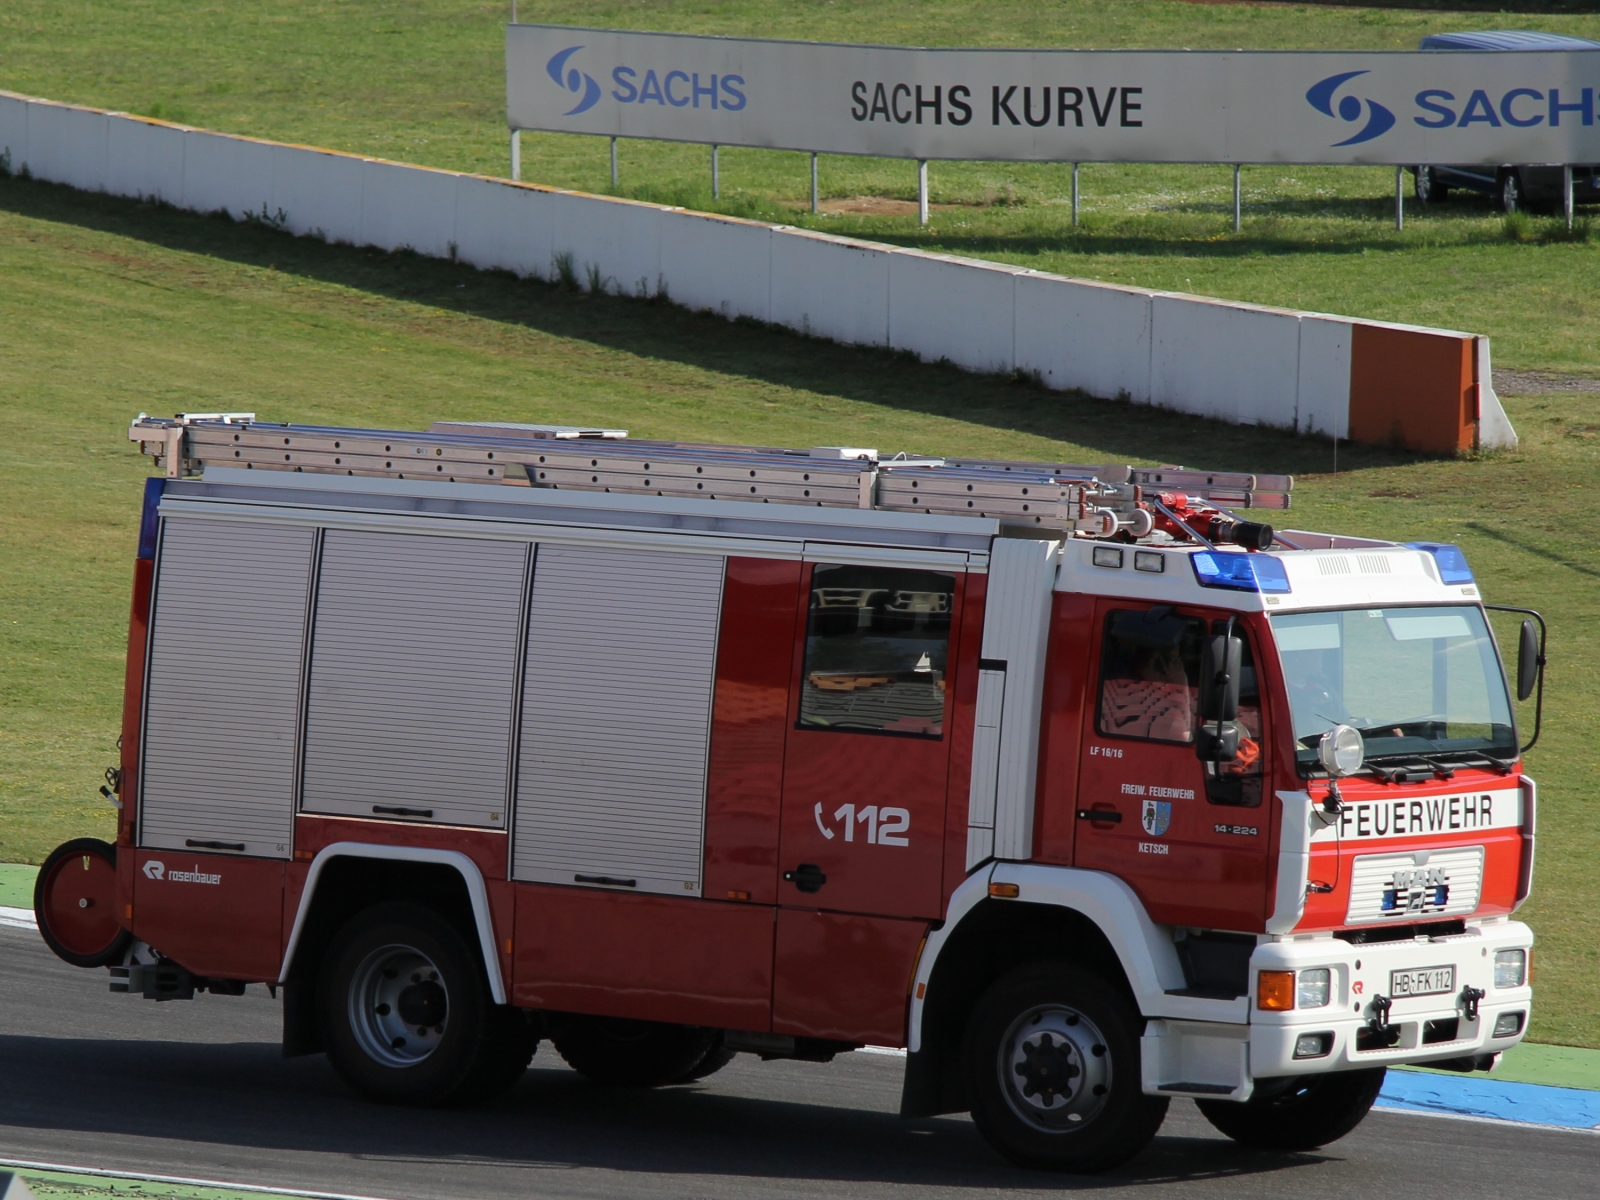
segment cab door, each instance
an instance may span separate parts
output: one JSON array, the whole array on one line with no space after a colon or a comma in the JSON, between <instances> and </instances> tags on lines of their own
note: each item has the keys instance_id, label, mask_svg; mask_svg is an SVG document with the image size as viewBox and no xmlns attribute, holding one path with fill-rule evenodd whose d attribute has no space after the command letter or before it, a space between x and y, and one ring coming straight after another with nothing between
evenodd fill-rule
<instances>
[{"instance_id":1,"label":"cab door","mask_svg":"<svg viewBox=\"0 0 1600 1200\"><path fill-rule=\"evenodd\" d=\"M807 614L786 740L779 863L779 904L889 916L935 918L940 917L944 819L947 794L953 632L958 626L958 585L965 576L952 572L893 567L814 564L805 585Z\"/></svg>"},{"instance_id":2,"label":"cab door","mask_svg":"<svg viewBox=\"0 0 1600 1200\"><path fill-rule=\"evenodd\" d=\"M907 987L929 921L940 917L955 652L963 574L952 571L821 563L808 567L803 580L807 623L797 653L784 760L772 1029L791 1035L903 1045Z\"/></svg>"},{"instance_id":3,"label":"cab door","mask_svg":"<svg viewBox=\"0 0 1600 1200\"><path fill-rule=\"evenodd\" d=\"M1198 760L1195 748L1201 656L1206 638L1224 630L1228 613L1105 599L1096 604L1097 641L1089 704L1084 705L1083 748L1080 755L1075 866L1111 872L1131 884L1156 922L1241 931L1261 929L1267 865L1267 814L1262 805L1262 756L1267 745L1250 644L1239 622L1233 634L1246 640L1240 710L1241 754L1218 768Z\"/></svg>"}]
</instances>

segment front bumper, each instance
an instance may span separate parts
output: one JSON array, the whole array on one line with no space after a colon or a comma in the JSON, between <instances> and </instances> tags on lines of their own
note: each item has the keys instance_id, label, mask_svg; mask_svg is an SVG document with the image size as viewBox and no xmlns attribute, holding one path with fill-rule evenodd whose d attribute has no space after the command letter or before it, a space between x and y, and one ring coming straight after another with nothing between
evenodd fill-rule
<instances>
[{"instance_id":1,"label":"front bumper","mask_svg":"<svg viewBox=\"0 0 1600 1200\"><path fill-rule=\"evenodd\" d=\"M1251 959L1252 985L1260 970L1301 970L1326 966L1333 973L1329 1004L1319 1008L1269 1012L1251 1006L1248 1070L1255 1079L1414 1063L1419 1064L1500 1052L1523 1040L1531 1014L1531 987L1495 988L1493 978L1494 956L1499 949L1532 949L1532 930L1518 921L1500 921L1470 926L1462 935L1354 945L1332 937L1289 940L1259 945ZM1391 995L1391 972L1445 966L1456 968L1451 993L1413 997ZM1373 1001L1383 995L1391 1001L1386 1023L1399 1033L1392 1047L1361 1037L1378 1013ZM1314 1057L1295 1057L1297 1041L1308 1034L1324 1034L1325 1051ZM1498 1038L1493 1035L1500 1015L1520 1012L1516 1032ZM1467 987L1482 991L1474 1020L1468 1020Z\"/></svg>"},{"instance_id":2,"label":"front bumper","mask_svg":"<svg viewBox=\"0 0 1600 1200\"><path fill-rule=\"evenodd\" d=\"M1248 1024L1164 1018L1148 1020L1142 1042L1142 1082L1145 1093L1243 1101L1250 1098L1257 1080L1405 1064L1424 1064L1496 1054L1524 1038L1533 1006L1531 987L1495 988L1493 978L1494 953L1503 949L1532 949L1532 932L1522 923L1499 919L1471 926L1460 935L1357 945L1326 935L1301 936L1259 944L1252 954ZM1327 967L1332 977L1328 1004L1315 1008L1267 1012L1255 1006L1257 976L1262 970L1297 971ZM1390 997L1392 972L1453 966L1454 982L1448 994ZM1391 1000L1382 1038L1368 1034L1381 1007L1377 997ZM1520 1014L1514 1032L1494 1037L1497 1020L1505 1013ZM1474 1006L1465 989L1483 993ZM1302 1038L1313 1042L1307 1055Z\"/></svg>"}]
</instances>

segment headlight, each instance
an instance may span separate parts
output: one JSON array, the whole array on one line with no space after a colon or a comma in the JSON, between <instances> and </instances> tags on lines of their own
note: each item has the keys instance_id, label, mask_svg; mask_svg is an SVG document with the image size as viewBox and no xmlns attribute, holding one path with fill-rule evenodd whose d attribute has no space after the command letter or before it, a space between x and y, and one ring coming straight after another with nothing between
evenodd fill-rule
<instances>
[{"instance_id":1,"label":"headlight","mask_svg":"<svg viewBox=\"0 0 1600 1200\"><path fill-rule=\"evenodd\" d=\"M1297 1008L1308 1009L1323 1007L1329 1004L1331 989L1331 971L1328 967L1299 971L1297 979Z\"/></svg>"},{"instance_id":2,"label":"headlight","mask_svg":"<svg viewBox=\"0 0 1600 1200\"><path fill-rule=\"evenodd\" d=\"M1520 987L1525 983L1527 955L1524 949L1497 950L1494 960L1494 984L1496 988L1513 988Z\"/></svg>"}]
</instances>

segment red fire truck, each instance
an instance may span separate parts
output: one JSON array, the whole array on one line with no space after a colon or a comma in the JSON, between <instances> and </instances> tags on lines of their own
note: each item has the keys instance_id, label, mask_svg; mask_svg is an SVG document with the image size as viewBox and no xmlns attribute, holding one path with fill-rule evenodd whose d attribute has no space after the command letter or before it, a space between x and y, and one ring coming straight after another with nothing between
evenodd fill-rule
<instances>
[{"instance_id":1,"label":"red fire truck","mask_svg":"<svg viewBox=\"0 0 1600 1200\"><path fill-rule=\"evenodd\" d=\"M1129 1158L1154 1137L1172 1097L1191 1097L1219 1130L1245 1144L1304 1149L1356 1127L1393 1063L1485 1069L1527 1029L1531 930L1511 917L1530 891L1536 786L1523 774L1515 705L1474 577L1457 547L1285 531L1238 515L1288 507L1288 478L1156 469L884 456L857 446L789 450L639 441L618 430L441 422L425 433L270 424L243 413L136 420L130 433L165 470L147 483L134 579L121 758L106 790L119 808L117 840L66 843L41 869L35 901L41 934L68 963L110 969L112 990L168 1001L265 984L283 999L285 1054L323 1053L358 1094L413 1105L469 1102L512 1084L542 1038L597 1084L655 1086L699 1079L743 1053L821 1061L862 1046L905 1047L904 1115L967 1111L1001 1155L1030 1166L1094 1172ZM1519 701L1542 689L1543 621L1527 613L1513 685Z\"/></svg>"}]
</instances>

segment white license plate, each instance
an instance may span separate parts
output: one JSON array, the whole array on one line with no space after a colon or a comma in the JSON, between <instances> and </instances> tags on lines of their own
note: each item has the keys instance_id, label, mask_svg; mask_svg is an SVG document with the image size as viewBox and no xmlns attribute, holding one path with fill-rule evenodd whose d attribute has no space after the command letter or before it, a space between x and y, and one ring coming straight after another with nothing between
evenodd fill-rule
<instances>
[{"instance_id":1,"label":"white license plate","mask_svg":"<svg viewBox=\"0 0 1600 1200\"><path fill-rule=\"evenodd\" d=\"M1405 970L1391 970L1390 989L1391 998L1423 996L1452 993L1455 989L1455 967L1451 965Z\"/></svg>"}]
</instances>

